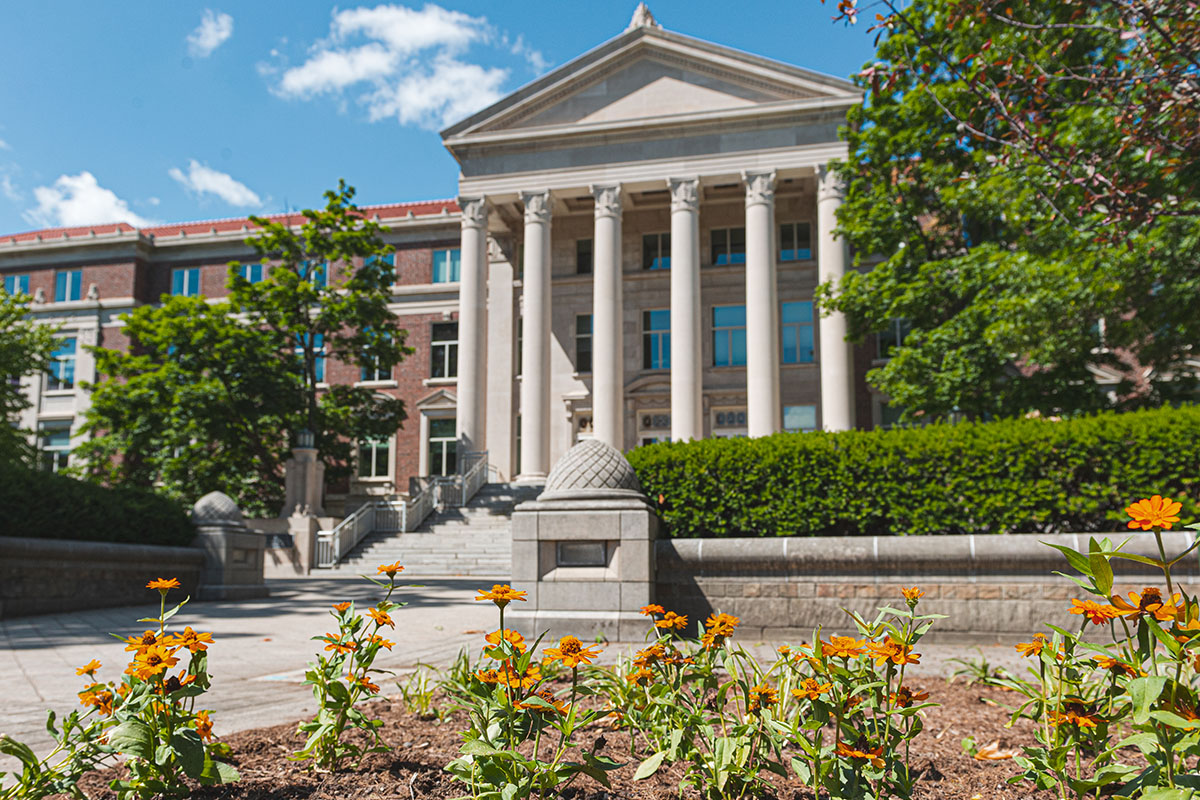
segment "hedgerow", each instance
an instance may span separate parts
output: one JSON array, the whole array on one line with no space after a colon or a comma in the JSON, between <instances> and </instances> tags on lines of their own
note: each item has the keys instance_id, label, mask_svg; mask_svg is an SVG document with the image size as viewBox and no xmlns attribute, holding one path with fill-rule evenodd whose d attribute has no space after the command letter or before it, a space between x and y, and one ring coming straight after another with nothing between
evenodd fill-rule
<instances>
[{"instance_id":1,"label":"hedgerow","mask_svg":"<svg viewBox=\"0 0 1200 800\"><path fill-rule=\"evenodd\" d=\"M19 464L0 461L0 509L6 509L4 521L0 526L0 536L182 546L190 544L195 532L184 509L176 502L145 490L130 488L108 488L72 479L61 475L31 470Z\"/></svg>"},{"instance_id":2,"label":"hedgerow","mask_svg":"<svg viewBox=\"0 0 1200 800\"><path fill-rule=\"evenodd\" d=\"M1196 485L1200 477L1200 406L1187 406L1120 414L1107 413L1061 421L1033 419L935 425L919 428L831 433L782 434L754 439L720 439L648 445L627 454L647 493L656 502L668 536L684 538L766 536L959 534L963 533L1088 532L1120 528L1124 498L1162 493L1182 502L1185 515L1200 516Z\"/></svg>"}]
</instances>

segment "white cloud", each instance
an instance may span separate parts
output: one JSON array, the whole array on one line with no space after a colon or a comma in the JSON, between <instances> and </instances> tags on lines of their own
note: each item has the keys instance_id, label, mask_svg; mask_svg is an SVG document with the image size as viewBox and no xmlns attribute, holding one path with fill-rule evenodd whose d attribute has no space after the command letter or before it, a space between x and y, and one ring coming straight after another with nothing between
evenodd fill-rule
<instances>
[{"instance_id":1,"label":"white cloud","mask_svg":"<svg viewBox=\"0 0 1200 800\"><path fill-rule=\"evenodd\" d=\"M189 53L193 56L199 58L205 58L209 56L222 44L232 36L233 30L233 17L227 13L215 12L211 9L206 9L200 24L187 38Z\"/></svg>"},{"instance_id":2,"label":"white cloud","mask_svg":"<svg viewBox=\"0 0 1200 800\"><path fill-rule=\"evenodd\" d=\"M463 55L473 44L499 44L505 49L528 60L542 58L518 37L516 45L494 32L485 19L429 4L418 10L393 4L333 11L329 36L313 46L305 63L283 70L276 87L277 93L287 98L308 99L322 94L340 95L354 87L362 87L356 100L364 106L371 121L394 118L402 124L438 129L498 100L510 70L485 66L466 60ZM279 70L261 66L259 72L267 76L278 74Z\"/></svg>"},{"instance_id":3,"label":"white cloud","mask_svg":"<svg viewBox=\"0 0 1200 800\"><path fill-rule=\"evenodd\" d=\"M23 201L23 197L17 187L8 175L0 175L0 192L11 201L15 203L19 203Z\"/></svg>"},{"instance_id":4,"label":"white cloud","mask_svg":"<svg viewBox=\"0 0 1200 800\"><path fill-rule=\"evenodd\" d=\"M61 175L52 186L35 187L33 193L38 206L23 212L24 219L31 224L44 227L75 226L119 222L125 222L136 227L150 226L154 222L139 215L130 209L127 203L110 190L100 186L92 173L85 171L75 176Z\"/></svg>"},{"instance_id":5,"label":"white cloud","mask_svg":"<svg viewBox=\"0 0 1200 800\"><path fill-rule=\"evenodd\" d=\"M226 174L213 169L190 158L187 174L175 167L168 170L168 175L189 191L200 195L213 194L230 205L248 207L258 207L262 205L260 197L245 185Z\"/></svg>"},{"instance_id":6,"label":"white cloud","mask_svg":"<svg viewBox=\"0 0 1200 800\"><path fill-rule=\"evenodd\" d=\"M0 150L10 150L11 146L4 140L0 138Z\"/></svg>"}]
</instances>

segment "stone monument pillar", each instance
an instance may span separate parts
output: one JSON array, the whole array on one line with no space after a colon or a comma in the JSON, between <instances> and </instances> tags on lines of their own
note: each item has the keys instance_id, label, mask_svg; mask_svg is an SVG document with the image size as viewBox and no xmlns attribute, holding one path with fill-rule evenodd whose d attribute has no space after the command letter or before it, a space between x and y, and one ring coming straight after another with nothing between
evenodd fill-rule
<instances>
[{"instance_id":1,"label":"stone monument pillar","mask_svg":"<svg viewBox=\"0 0 1200 800\"><path fill-rule=\"evenodd\" d=\"M324 464L318 459L318 451L313 445L313 437L311 433L301 432L297 446L292 449L292 457L285 462L285 501L279 517L288 519L299 507L317 516L324 516L323 501L324 475Z\"/></svg>"},{"instance_id":2,"label":"stone monument pillar","mask_svg":"<svg viewBox=\"0 0 1200 800\"><path fill-rule=\"evenodd\" d=\"M205 564L201 577L198 600L242 600L269 596L269 591L263 581L265 539L263 535L248 528L235 502L222 492L210 492L195 503L190 518L198 533L193 546L204 550Z\"/></svg>"},{"instance_id":3,"label":"stone monument pillar","mask_svg":"<svg viewBox=\"0 0 1200 800\"><path fill-rule=\"evenodd\" d=\"M586 642L600 636L610 640L626 641L641 640L648 626L638 609L654 601L654 543L659 525L657 517L629 462L617 449L597 439L587 439L574 446L555 464L538 499L517 505L512 518L512 586L528 592L527 602L509 605L505 622L529 638L548 628L551 639L571 634Z\"/></svg>"}]
</instances>

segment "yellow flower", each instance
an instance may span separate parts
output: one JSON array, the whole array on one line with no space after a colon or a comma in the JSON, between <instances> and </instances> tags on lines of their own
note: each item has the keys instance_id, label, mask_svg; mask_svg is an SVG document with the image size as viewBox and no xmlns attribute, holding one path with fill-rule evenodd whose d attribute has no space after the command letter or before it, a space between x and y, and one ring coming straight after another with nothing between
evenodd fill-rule
<instances>
[{"instance_id":1,"label":"yellow flower","mask_svg":"<svg viewBox=\"0 0 1200 800\"><path fill-rule=\"evenodd\" d=\"M126 651L138 651L156 644L159 642L157 634L151 630L147 630L140 636L130 637L125 640L127 643Z\"/></svg>"},{"instance_id":2,"label":"yellow flower","mask_svg":"<svg viewBox=\"0 0 1200 800\"><path fill-rule=\"evenodd\" d=\"M1172 501L1159 495L1155 495L1151 498L1139 500L1127 507L1126 512L1133 519L1127 523L1129 529L1141 528L1145 532L1154 527L1158 527L1164 530L1171 529L1173 523L1178 522L1180 518L1176 514L1181 510L1181 503Z\"/></svg>"},{"instance_id":3,"label":"yellow flower","mask_svg":"<svg viewBox=\"0 0 1200 800\"><path fill-rule=\"evenodd\" d=\"M388 565L381 565L377 567L377 574L386 574L390 579L395 577L396 574L404 570L404 567L398 562Z\"/></svg>"},{"instance_id":4,"label":"yellow flower","mask_svg":"<svg viewBox=\"0 0 1200 800\"><path fill-rule=\"evenodd\" d=\"M178 663L178 658L173 656L173 651L161 645L153 645L137 652L133 660L125 671L125 674L132 674L142 680L148 680L152 677L161 673Z\"/></svg>"},{"instance_id":5,"label":"yellow flower","mask_svg":"<svg viewBox=\"0 0 1200 800\"><path fill-rule=\"evenodd\" d=\"M889 660L895 665L914 664L919 663L920 655L912 653L911 646L889 639L882 642L866 642L866 648L871 652L871 657L875 659L876 666L881 666Z\"/></svg>"},{"instance_id":6,"label":"yellow flower","mask_svg":"<svg viewBox=\"0 0 1200 800\"><path fill-rule=\"evenodd\" d=\"M1160 621L1172 620L1177 614L1178 610L1177 605L1182 597L1177 593L1171 597L1170 602L1164 602L1159 589L1154 587L1145 587L1141 593L1133 592L1128 593L1129 603L1118 595L1111 596L1110 600L1118 615L1133 618L1143 615L1149 615Z\"/></svg>"},{"instance_id":7,"label":"yellow flower","mask_svg":"<svg viewBox=\"0 0 1200 800\"><path fill-rule=\"evenodd\" d=\"M527 648L524 638L519 632L511 629L504 629L495 631L486 635L485 640L493 647L498 646L502 640L508 642L516 649L518 653L524 653Z\"/></svg>"},{"instance_id":8,"label":"yellow flower","mask_svg":"<svg viewBox=\"0 0 1200 800\"><path fill-rule=\"evenodd\" d=\"M673 611L665 612L663 619L656 621L655 626L659 628L670 630L682 630L686 628L688 621L687 615L680 615Z\"/></svg>"},{"instance_id":9,"label":"yellow flower","mask_svg":"<svg viewBox=\"0 0 1200 800\"><path fill-rule=\"evenodd\" d=\"M599 651L594 652L589 648L585 648L577 637L571 636L561 637L559 648L547 648L544 652L544 663L550 663L554 661L561 661L564 667L574 668L581 664L590 664L592 659L599 655Z\"/></svg>"},{"instance_id":10,"label":"yellow flower","mask_svg":"<svg viewBox=\"0 0 1200 800\"><path fill-rule=\"evenodd\" d=\"M146 588L158 590L165 595L169 589L180 588L181 584L176 578L167 579L159 578L150 581L146 586Z\"/></svg>"},{"instance_id":11,"label":"yellow flower","mask_svg":"<svg viewBox=\"0 0 1200 800\"><path fill-rule=\"evenodd\" d=\"M212 634L207 632L195 632L189 625L182 633L178 634L174 637L173 644L178 647L186 647L189 651L193 653L207 650L207 645L213 643Z\"/></svg>"},{"instance_id":12,"label":"yellow flower","mask_svg":"<svg viewBox=\"0 0 1200 800\"><path fill-rule=\"evenodd\" d=\"M853 658L862 655L867 642L863 640L856 640L851 637L832 635L828 643L818 640L822 654L827 657Z\"/></svg>"},{"instance_id":13,"label":"yellow flower","mask_svg":"<svg viewBox=\"0 0 1200 800\"><path fill-rule=\"evenodd\" d=\"M739 618L723 613L711 615L705 623L707 632L701 637L702 645L707 649L713 649L722 645L726 639L732 636L736 627L740 622Z\"/></svg>"},{"instance_id":14,"label":"yellow flower","mask_svg":"<svg viewBox=\"0 0 1200 800\"><path fill-rule=\"evenodd\" d=\"M490 591L486 590L478 590L480 595L475 598L476 601L492 601L498 608L502 609L514 600L526 601L527 592L514 590L508 585L495 584Z\"/></svg>"},{"instance_id":15,"label":"yellow flower","mask_svg":"<svg viewBox=\"0 0 1200 800\"><path fill-rule=\"evenodd\" d=\"M76 670L77 676L87 675L91 676L96 670L100 669L101 663L94 659Z\"/></svg>"},{"instance_id":16,"label":"yellow flower","mask_svg":"<svg viewBox=\"0 0 1200 800\"><path fill-rule=\"evenodd\" d=\"M1095 625L1101 626L1106 625L1121 614L1111 605L1098 603L1092 600L1080 600L1073 598L1071 602L1072 607L1068 613L1075 615L1083 615Z\"/></svg>"},{"instance_id":17,"label":"yellow flower","mask_svg":"<svg viewBox=\"0 0 1200 800\"><path fill-rule=\"evenodd\" d=\"M750 688L747 708L748 712L753 714L765 709L769 709L777 703L777 691L765 684L761 684Z\"/></svg>"},{"instance_id":18,"label":"yellow flower","mask_svg":"<svg viewBox=\"0 0 1200 800\"><path fill-rule=\"evenodd\" d=\"M651 670L644 668L638 668L626 676L627 681L640 686L650 686L654 681L655 675Z\"/></svg>"},{"instance_id":19,"label":"yellow flower","mask_svg":"<svg viewBox=\"0 0 1200 800\"><path fill-rule=\"evenodd\" d=\"M203 740L208 741L213 738L212 729L212 722L207 711L201 711L196 713L195 722L195 727L197 732Z\"/></svg>"},{"instance_id":20,"label":"yellow flower","mask_svg":"<svg viewBox=\"0 0 1200 800\"><path fill-rule=\"evenodd\" d=\"M375 608L370 608L365 613L375 621L377 626L381 627L385 625L394 628L394 622L388 613Z\"/></svg>"},{"instance_id":21,"label":"yellow flower","mask_svg":"<svg viewBox=\"0 0 1200 800\"><path fill-rule=\"evenodd\" d=\"M798 699L804 699L815 700L819 698L821 694L827 693L831 688L831 683L820 683L815 679L808 677L803 680L797 688L792 689L791 694Z\"/></svg>"}]
</instances>

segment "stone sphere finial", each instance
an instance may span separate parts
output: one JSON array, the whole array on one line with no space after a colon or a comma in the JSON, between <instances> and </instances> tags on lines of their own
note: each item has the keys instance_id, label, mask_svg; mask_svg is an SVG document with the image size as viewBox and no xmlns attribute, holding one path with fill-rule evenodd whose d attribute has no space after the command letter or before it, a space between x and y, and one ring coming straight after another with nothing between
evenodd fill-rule
<instances>
[{"instance_id":1,"label":"stone sphere finial","mask_svg":"<svg viewBox=\"0 0 1200 800\"><path fill-rule=\"evenodd\" d=\"M201 525L244 525L243 515L234 500L227 495L219 491L213 491L203 496L194 504L191 514L191 519L194 524Z\"/></svg>"},{"instance_id":2,"label":"stone sphere finial","mask_svg":"<svg viewBox=\"0 0 1200 800\"><path fill-rule=\"evenodd\" d=\"M642 489L635 471L623 454L611 446L597 439L585 439L574 446L555 464L548 477L543 493L539 496L539 500L610 496L614 497L643 496Z\"/></svg>"}]
</instances>

